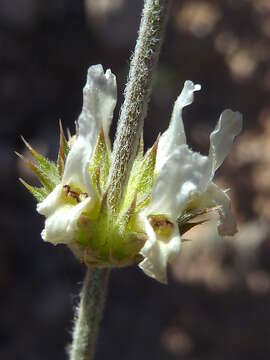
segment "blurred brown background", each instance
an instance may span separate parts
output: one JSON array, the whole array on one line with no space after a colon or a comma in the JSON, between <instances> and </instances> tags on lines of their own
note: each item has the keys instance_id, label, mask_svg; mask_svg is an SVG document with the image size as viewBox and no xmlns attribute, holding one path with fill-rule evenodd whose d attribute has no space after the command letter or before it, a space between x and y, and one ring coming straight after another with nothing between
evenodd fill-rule
<instances>
[{"instance_id":1,"label":"blurred brown background","mask_svg":"<svg viewBox=\"0 0 270 360\"><path fill-rule=\"evenodd\" d=\"M169 286L161 285L144 276L137 267L112 271L108 300L98 345L97 359L216 360L248 359L265 360L270 358L270 99L270 0L174 0L166 38L154 83L153 94L145 127L146 146L150 146L159 132L167 127L172 106L186 79L201 83L203 87L192 106L185 109L184 116L189 142L194 149L206 154L209 144L209 134L222 110L228 107L242 112L244 117L244 131L237 141L230 156L217 175L217 183L225 188L229 187L240 229L237 239L215 240L212 224L200 226L187 236L194 240L183 245L181 254L170 269ZM21 175L29 181L33 181L14 155L14 150L24 152L20 134L50 157L55 159L58 143L58 118L62 119L64 126L72 128L82 106L82 91L88 65L100 63L106 68L110 67L118 78L119 100L115 115L117 119L128 68L130 54L134 47L143 0L0 0L0 170L0 187L1 191L0 220L1 235L0 248L0 360L42 360L67 358L65 349L70 340L73 312L84 271L66 248L43 243L40 237L43 220L35 211L35 202L16 179Z\"/></svg>"}]
</instances>

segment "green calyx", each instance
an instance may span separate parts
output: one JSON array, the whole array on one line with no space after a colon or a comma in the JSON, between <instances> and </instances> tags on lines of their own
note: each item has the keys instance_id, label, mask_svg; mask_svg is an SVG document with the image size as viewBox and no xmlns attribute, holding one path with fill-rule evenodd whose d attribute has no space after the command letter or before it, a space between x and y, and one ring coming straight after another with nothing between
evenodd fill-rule
<instances>
[{"instance_id":1,"label":"green calyx","mask_svg":"<svg viewBox=\"0 0 270 360\"><path fill-rule=\"evenodd\" d=\"M151 197L154 181L154 172L156 156L157 143L143 156L143 142L141 141L139 146L138 153L131 172L123 203L121 205L119 213L115 214L107 205L107 182L110 166L110 152L105 141L103 132L101 130L95 150L90 162L89 170L92 183L98 196L98 202L95 208L99 210L94 213L88 214L84 214L80 217L76 236L77 242L76 246L81 248L83 255L83 261L91 266L108 266L119 267L137 263L141 258L139 252L146 240L146 236L142 230L137 216L139 211L149 203Z\"/></svg>"},{"instance_id":2,"label":"green calyx","mask_svg":"<svg viewBox=\"0 0 270 360\"><path fill-rule=\"evenodd\" d=\"M130 215L128 222L124 219L116 219L108 214L101 208L97 216L92 219L91 214L85 214L80 217L78 224L78 230L76 236L76 245L80 247L83 258L82 259L88 266L105 267L120 267L136 263L141 258L138 254L145 240L145 236L143 232L140 231L139 224L138 225Z\"/></svg>"},{"instance_id":3,"label":"green calyx","mask_svg":"<svg viewBox=\"0 0 270 360\"><path fill-rule=\"evenodd\" d=\"M107 183L111 162L111 152L110 145L106 140L103 130L101 130L89 164L89 173L92 186L96 195L91 202L92 206L79 217L73 239L68 244L76 257L89 266L102 267L121 267L136 263L141 260L139 252L147 239L141 225L138 214L150 202L155 179L154 173L158 141L144 156L143 143L141 139L136 159L132 168L123 201L117 214L111 210L107 203ZM19 154L17 154L39 179L41 186L37 187L30 185L21 179L19 179L40 203L60 184L64 171L67 156L72 146L72 138L67 142L60 122L60 142L58 158L56 163L50 161L36 151L24 140L34 159L32 162ZM73 184L63 184L60 206L66 206L72 208L88 198L88 194Z\"/></svg>"}]
</instances>

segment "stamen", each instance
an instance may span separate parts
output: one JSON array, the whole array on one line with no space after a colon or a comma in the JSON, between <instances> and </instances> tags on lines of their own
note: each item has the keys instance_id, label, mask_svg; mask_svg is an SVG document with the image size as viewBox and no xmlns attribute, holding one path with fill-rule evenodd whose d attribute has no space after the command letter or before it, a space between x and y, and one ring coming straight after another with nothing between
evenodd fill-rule
<instances>
[{"instance_id":1,"label":"stamen","mask_svg":"<svg viewBox=\"0 0 270 360\"><path fill-rule=\"evenodd\" d=\"M67 184L63 186L64 193L67 194L65 195L74 199L79 203L88 197L88 193L86 192L78 192L74 190L71 190L71 189L70 185L67 185Z\"/></svg>"}]
</instances>

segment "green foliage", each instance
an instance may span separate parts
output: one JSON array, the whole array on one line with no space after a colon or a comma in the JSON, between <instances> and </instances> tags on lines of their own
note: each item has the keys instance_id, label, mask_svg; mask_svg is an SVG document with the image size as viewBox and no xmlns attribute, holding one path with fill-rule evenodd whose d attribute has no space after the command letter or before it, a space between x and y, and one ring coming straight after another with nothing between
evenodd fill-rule
<instances>
[{"instance_id":1,"label":"green foliage","mask_svg":"<svg viewBox=\"0 0 270 360\"><path fill-rule=\"evenodd\" d=\"M126 192L122 208L122 211L127 211L130 207L134 201L135 196L136 198L136 206L135 211L138 211L147 205L151 198L155 177L154 171L155 167L157 150L158 142L158 138L157 140L151 149L148 150L144 157L143 156L142 143L140 146L136 159L132 168Z\"/></svg>"},{"instance_id":2,"label":"green foliage","mask_svg":"<svg viewBox=\"0 0 270 360\"><path fill-rule=\"evenodd\" d=\"M60 177L57 168L56 164L50 161L34 149L32 147L22 136L22 139L25 144L30 151L32 155L36 162L36 174L41 182L48 191L51 192L60 181ZM43 180L41 179L45 179L44 183L42 182Z\"/></svg>"},{"instance_id":3,"label":"green foliage","mask_svg":"<svg viewBox=\"0 0 270 360\"><path fill-rule=\"evenodd\" d=\"M22 179L20 178L19 180L26 188L36 199L38 202L42 202L46 197L48 195L44 187L35 187L30 185Z\"/></svg>"},{"instance_id":4,"label":"green foliage","mask_svg":"<svg viewBox=\"0 0 270 360\"><path fill-rule=\"evenodd\" d=\"M101 211L98 217L92 221L86 216L81 215L79 222L79 229L77 232L76 237L77 241L81 248L81 253L83 253L83 261L89 266L100 266L119 267L138 262L138 254L145 240L144 234L137 232L135 228L131 229L129 225L113 218L108 214Z\"/></svg>"},{"instance_id":5,"label":"green foliage","mask_svg":"<svg viewBox=\"0 0 270 360\"><path fill-rule=\"evenodd\" d=\"M61 176L62 176L66 158L69 150L68 144L65 138L62 127L60 122L60 144L58 157L57 164L49 160L37 151L22 137L24 143L31 153L32 157L34 158L35 162L28 159L22 155L18 153L16 153L24 163L36 176L40 182L42 186L40 187L31 186L26 182L22 179L20 179L21 182L27 189L36 199L39 202L43 201L53 190L61 181Z\"/></svg>"},{"instance_id":6,"label":"green foliage","mask_svg":"<svg viewBox=\"0 0 270 360\"><path fill-rule=\"evenodd\" d=\"M107 145L105 139L103 130L101 130L97 142L93 155L91 159L89 167L89 171L92 183L97 193L101 197L105 193L106 189L110 166L110 153Z\"/></svg>"},{"instance_id":7,"label":"green foliage","mask_svg":"<svg viewBox=\"0 0 270 360\"><path fill-rule=\"evenodd\" d=\"M67 155L68 155L69 149L68 143L64 134L64 133L61 121L59 121L60 133L59 149L57 161L57 168L59 176L62 177L64 170L65 163Z\"/></svg>"}]
</instances>

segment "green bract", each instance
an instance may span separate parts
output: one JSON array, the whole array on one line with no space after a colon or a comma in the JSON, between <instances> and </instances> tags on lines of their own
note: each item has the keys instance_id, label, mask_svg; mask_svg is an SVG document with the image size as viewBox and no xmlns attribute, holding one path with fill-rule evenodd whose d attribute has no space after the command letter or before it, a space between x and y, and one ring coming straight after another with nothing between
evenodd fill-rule
<instances>
[{"instance_id":1,"label":"green bract","mask_svg":"<svg viewBox=\"0 0 270 360\"><path fill-rule=\"evenodd\" d=\"M117 267L136 263L142 258L139 252L146 240L145 234L140 227L137 219L137 215L141 208L149 203L154 181L154 173L157 143L144 156L143 151L143 143L141 142L139 150L131 172L126 194L124 201L118 214L114 214L106 207L106 195L107 181L109 173L111 152L109 147L106 143L103 130L101 130L89 165L89 175L96 194L94 206L81 214L78 219L73 241L67 243L78 258L90 266L110 266ZM36 161L34 163L18 154L35 174L43 186L39 187L34 187L20 179L25 186L39 202L43 201L60 183L67 156L71 148L72 139L68 142L65 137L60 123L60 145L57 163L51 162L36 151L24 139L25 143ZM61 202L68 206L75 206L89 196L73 184L63 184L61 194Z\"/></svg>"}]
</instances>

